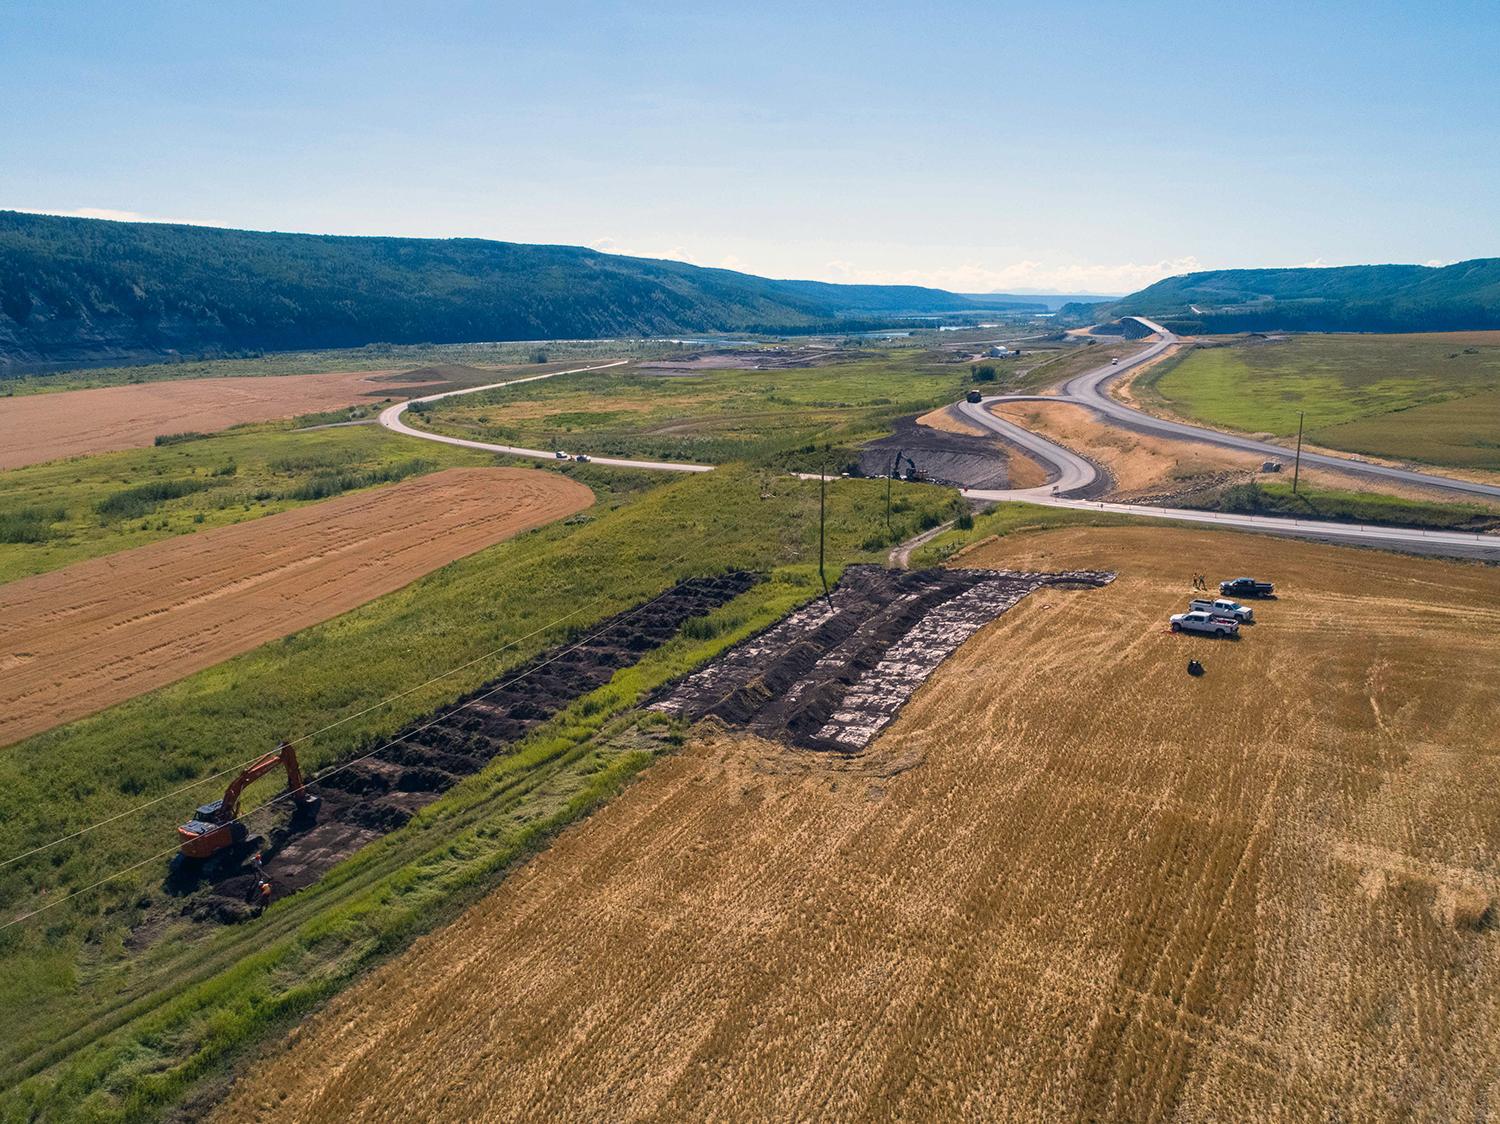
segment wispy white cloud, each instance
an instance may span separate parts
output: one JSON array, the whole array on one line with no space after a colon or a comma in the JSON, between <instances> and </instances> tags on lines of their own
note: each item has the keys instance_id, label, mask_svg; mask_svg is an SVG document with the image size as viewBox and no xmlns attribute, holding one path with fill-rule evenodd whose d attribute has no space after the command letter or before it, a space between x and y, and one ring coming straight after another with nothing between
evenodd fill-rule
<instances>
[{"instance_id":1,"label":"wispy white cloud","mask_svg":"<svg viewBox=\"0 0 1500 1124\"><path fill-rule=\"evenodd\" d=\"M587 243L587 247L604 253L643 258L671 260L699 266L713 264L704 261L681 245L668 248L650 248L628 247L610 238L603 238Z\"/></svg>"},{"instance_id":2,"label":"wispy white cloud","mask_svg":"<svg viewBox=\"0 0 1500 1124\"><path fill-rule=\"evenodd\" d=\"M846 261L831 261L825 264L826 280L852 283L925 285L961 292L1006 291L1019 288L1102 293L1133 291L1168 276L1201 270L1206 267L1196 257L1190 255L1147 263L1051 263L1040 260L1025 260L998 266L970 263L952 267L890 271L861 269Z\"/></svg>"},{"instance_id":3,"label":"wispy white cloud","mask_svg":"<svg viewBox=\"0 0 1500 1124\"><path fill-rule=\"evenodd\" d=\"M1018 288L1073 292L1128 293L1165 277L1206 268L1196 257L1189 256L1146 263L1051 263L1040 260L1027 260L996 266L973 263L925 269L887 270L862 267L846 260L830 260L821 268L803 271L761 267L732 253L712 261L681 246L657 247L627 246L609 237L590 242L588 247L607 253L669 260L778 277L788 276L839 283L920 285L962 292L1005 291Z\"/></svg>"}]
</instances>

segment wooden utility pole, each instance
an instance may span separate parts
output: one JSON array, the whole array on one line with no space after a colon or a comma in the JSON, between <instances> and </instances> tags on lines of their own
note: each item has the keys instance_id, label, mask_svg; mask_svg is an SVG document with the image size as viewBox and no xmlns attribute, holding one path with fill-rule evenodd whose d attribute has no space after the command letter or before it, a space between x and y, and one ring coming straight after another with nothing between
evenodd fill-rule
<instances>
[{"instance_id":1,"label":"wooden utility pole","mask_svg":"<svg viewBox=\"0 0 1500 1124\"><path fill-rule=\"evenodd\" d=\"M885 518L886 531L889 532L891 527L892 495L892 489L893 479L899 471L899 466L904 450L898 449L889 475L887 477L887 488Z\"/></svg>"},{"instance_id":2,"label":"wooden utility pole","mask_svg":"<svg viewBox=\"0 0 1500 1124\"><path fill-rule=\"evenodd\" d=\"M1302 442L1303 430L1304 412L1299 411L1299 426L1296 449L1296 454L1294 464L1294 478L1293 489L1294 495L1297 494L1300 471L1300 451Z\"/></svg>"},{"instance_id":3,"label":"wooden utility pole","mask_svg":"<svg viewBox=\"0 0 1500 1124\"><path fill-rule=\"evenodd\" d=\"M819 574L826 600L830 597L825 572L825 557L826 463L820 469L820 493L819 546Z\"/></svg>"}]
</instances>

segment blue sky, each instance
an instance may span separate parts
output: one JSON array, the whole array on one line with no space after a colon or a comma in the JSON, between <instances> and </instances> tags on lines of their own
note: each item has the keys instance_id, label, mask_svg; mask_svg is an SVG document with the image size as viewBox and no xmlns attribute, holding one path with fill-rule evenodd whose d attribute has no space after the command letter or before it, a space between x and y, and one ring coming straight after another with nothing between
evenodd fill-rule
<instances>
[{"instance_id":1,"label":"blue sky","mask_svg":"<svg viewBox=\"0 0 1500 1124\"><path fill-rule=\"evenodd\" d=\"M1493 2L1012 4L338 3L173 4L6 1L0 49L0 207L169 219L260 229L495 238L577 244L781 276L933 284L974 291L1028 287L1120 292L1187 268L1444 260L1500 255L1500 16Z\"/></svg>"}]
</instances>

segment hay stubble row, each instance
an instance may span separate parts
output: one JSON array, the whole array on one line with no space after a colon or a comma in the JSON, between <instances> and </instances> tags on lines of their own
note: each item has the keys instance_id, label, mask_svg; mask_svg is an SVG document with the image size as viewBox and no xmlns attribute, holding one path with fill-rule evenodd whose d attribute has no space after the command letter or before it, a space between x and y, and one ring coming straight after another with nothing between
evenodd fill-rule
<instances>
[{"instance_id":1,"label":"hay stubble row","mask_svg":"<svg viewBox=\"0 0 1500 1124\"><path fill-rule=\"evenodd\" d=\"M428 379L407 380L391 371L377 370L263 377L234 377L157 382L0 398L0 470L59 459L152 445L156 436L193 431L211 433L239 424L285 418L418 393Z\"/></svg>"}]
</instances>

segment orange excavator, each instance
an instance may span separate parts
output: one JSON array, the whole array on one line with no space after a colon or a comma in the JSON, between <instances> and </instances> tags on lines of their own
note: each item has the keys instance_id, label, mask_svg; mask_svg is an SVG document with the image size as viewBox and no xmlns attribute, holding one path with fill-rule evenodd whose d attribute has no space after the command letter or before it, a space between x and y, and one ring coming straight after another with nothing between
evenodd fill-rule
<instances>
[{"instance_id":1,"label":"orange excavator","mask_svg":"<svg viewBox=\"0 0 1500 1124\"><path fill-rule=\"evenodd\" d=\"M222 799L198 807L192 820L179 826L180 854L187 859L209 859L226 849L245 842L249 832L239 820L239 797L246 786L280 766L284 766L288 777L288 787L298 812L304 814L315 811L320 802L319 798L306 792L293 746L284 740L276 750L261 757L242 772L229 784Z\"/></svg>"}]
</instances>

